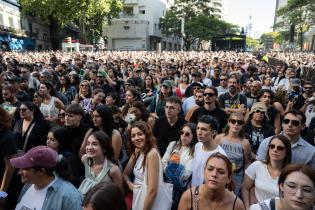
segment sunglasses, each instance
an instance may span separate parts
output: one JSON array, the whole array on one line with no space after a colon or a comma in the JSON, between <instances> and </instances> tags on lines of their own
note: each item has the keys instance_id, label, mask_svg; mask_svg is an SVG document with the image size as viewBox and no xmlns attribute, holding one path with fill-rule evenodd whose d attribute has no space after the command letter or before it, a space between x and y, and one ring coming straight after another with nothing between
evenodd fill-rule
<instances>
[{"instance_id":1,"label":"sunglasses","mask_svg":"<svg viewBox=\"0 0 315 210\"><path fill-rule=\"evenodd\" d=\"M19 111L22 112L28 111L27 110L27 108L19 108Z\"/></svg>"},{"instance_id":2,"label":"sunglasses","mask_svg":"<svg viewBox=\"0 0 315 210\"><path fill-rule=\"evenodd\" d=\"M169 88L168 86L164 85L161 86L166 89Z\"/></svg>"},{"instance_id":3,"label":"sunglasses","mask_svg":"<svg viewBox=\"0 0 315 210\"><path fill-rule=\"evenodd\" d=\"M304 87L304 89L313 89L313 87Z\"/></svg>"},{"instance_id":4,"label":"sunglasses","mask_svg":"<svg viewBox=\"0 0 315 210\"><path fill-rule=\"evenodd\" d=\"M38 95L34 95L33 98L38 98L39 96Z\"/></svg>"},{"instance_id":5,"label":"sunglasses","mask_svg":"<svg viewBox=\"0 0 315 210\"><path fill-rule=\"evenodd\" d=\"M216 95L213 93L204 93L204 96L207 96L212 97Z\"/></svg>"},{"instance_id":6,"label":"sunglasses","mask_svg":"<svg viewBox=\"0 0 315 210\"><path fill-rule=\"evenodd\" d=\"M283 122L283 124L289 124L291 122L292 125L295 126L299 126L300 124L301 123L297 120L284 119Z\"/></svg>"},{"instance_id":7,"label":"sunglasses","mask_svg":"<svg viewBox=\"0 0 315 210\"><path fill-rule=\"evenodd\" d=\"M240 120L230 119L229 122L231 122L234 126L237 122L238 125L243 125L244 123L244 121Z\"/></svg>"},{"instance_id":8,"label":"sunglasses","mask_svg":"<svg viewBox=\"0 0 315 210\"><path fill-rule=\"evenodd\" d=\"M265 114L265 111L257 110L254 112L257 113Z\"/></svg>"},{"instance_id":9,"label":"sunglasses","mask_svg":"<svg viewBox=\"0 0 315 210\"><path fill-rule=\"evenodd\" d=\"M220 79L220 81L227 81L227 79Z\"/></svg>"},{"instance_id":10,"label":"sunglasses","mask_svg":"<svg viewBox=\"0 0 315 210\"><path fill-rule=\"evenodd\" d=\"M273 144L269 144L269 149L273 150L274 149L278 150L279 151L284 151L285 149L285 147L281 146L277 145L279 146L277 146Z\"/></svg>"},{"instance_id":11,"label":"sunglasses","mask_svg":"<svg viewBox=\"0 0 315 210\"><path fill-rule=\"evenodd\" d=\"M183 134L185 137L189 137L190 135L190 133L188 132L180 131L180 135L182 136Z\"/></svg>"},{"instance_id":12,"label":"sunglasses","mask_svg":"<svg viewBox=\"0 0 315 210\"><path fill-rule=\"evenodd\" d=\"M21 71L20 73L22 74L26 74L28 72L26 71Z\"/></svg>"},{"instance_id":13,"label":"sunglasses","mask_svg":"<svg viewBox=\"0 0 315 210\"><path fill-rule=\"evenodd\" d=\"M86 84L82 84L79 86L84 87L88 87L88 85Z\"/></svg>"}]
</instances>

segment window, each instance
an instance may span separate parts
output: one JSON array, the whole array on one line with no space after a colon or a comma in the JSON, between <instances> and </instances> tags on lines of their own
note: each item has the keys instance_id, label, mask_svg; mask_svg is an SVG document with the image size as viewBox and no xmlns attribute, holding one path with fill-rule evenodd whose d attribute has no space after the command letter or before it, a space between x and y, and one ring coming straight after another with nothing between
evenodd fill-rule
<instances>
[{"instance_id":1,"label":"window","mask_svg":"<svg viewBox=\"0 0 315 210\"><path fill-rule=\"evenodd\" d=\"M12 28L14 28L14 24L13 17L8 17L9 22L9 26Z\"/></svg>"},{"instance_id":2,"label":"window","mask_svg":"<svg viewBox=\"0 0 315 210\"><path fill-rule=\"evenodd\" d=\"M131 28L128 26L124 26L124 30L129 30Z\"/></svg>"},{"instance_id":3,"label":"window","mask_svg":"<svg viewBox=\"0 0 315 210\"><path fill-rule=\"evenodd\" d=\"M145 14L145 6L139 6L139 14Z\"/></svg>"},{"instance_id":4,"label":"window","mask_svg":"<svg viewBox=\"0 0 315 210\"><path fill-rule=\"evenodd\" d=\"M134 15L133 11L133 7L124 7L123 10L123 14L127 16L133 16Z\"/></svg>"},{"instance_id":5,"label":"window","mask_svg":"<svg viewBox=\"0 0 315 210\"><path fill-rule=\"evenodd\" d=\"M46 37L48 37L47 33L43 33L43 40L47 40L48 38Z\"/></svg>"},{"instance_id":6,"label":"window","mask_svg":"<svg viewBox=\"0 0 315 210\"><path fill-rule=\"evenodd\" d=\"M3 14L0 14L0 25L4 25Z\"/></svg>"}]
</instances>

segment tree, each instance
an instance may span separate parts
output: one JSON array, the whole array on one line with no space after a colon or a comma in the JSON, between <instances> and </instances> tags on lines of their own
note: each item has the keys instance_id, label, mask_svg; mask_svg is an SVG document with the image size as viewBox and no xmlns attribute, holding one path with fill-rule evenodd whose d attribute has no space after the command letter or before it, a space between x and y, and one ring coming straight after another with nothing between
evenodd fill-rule
<instances>
[{"instance_id":1,"label":"tree","mask_svg":"<svg viewBox=\"0 0 315 210\"><path fill-rule=\"evenodd\" d=\"M22 10L22 14L29 15L40 18L50 24L51 28L51 33L58 33L61 29L67 25L71 25L77 27L79 30L80 37L80 41L84 43L91 42L96 36L100 36L103 24L109 20L113 17L117 16L122 7L122 4L120 0L49 0L19 0Z\"/></svg>"},{"instance_id":2,"label":"tree","mask_svg":"<svg viewBox=\"0 0 315 210\"><path fill-rule=\"evenodd\" d=\"M277 13L277 16L282 18L282 21L281 21L273 27L282 29L284 28L289 30L292 31L291 34L293 37L297 30L301 51L303 48L303 41L304 43L303 37L304 33L309 30L310 26L314 25L315 23L315 1L313 0L288 0L287 5L279 9Z\"/></svg>"},{"instance_id":3,"label":"tree","mask_svg":"<svg viewBox=\"0 0 315 210\"><path fill-rule=\"evenodd\" d=\"M251 37L247 36L246 39L246 43L247 47L252 49L256 49L260 47L260 45L259 41Z\"/></svg>"},{"instance_id":4,"label":"tree","mask_svg":"<svg viewBox=\"0 0 315 210\"><path fill-rule=\"evenodd\" d=\"M192 44L198 42L198 47L202 41L209 41L215 36L221 35L227 32L234 33L238 31L238 26L220 20L211 14L213 10L210 6L210 0L197 1L195 0L175 0L169 11L167 11L165 17L161 18L161 27L162 33L169 36L172 35L183 38L186 51L190 49ZM182 17L184 20L184 34L181 33L181 21Z\"/></svg>"}]
</instances>

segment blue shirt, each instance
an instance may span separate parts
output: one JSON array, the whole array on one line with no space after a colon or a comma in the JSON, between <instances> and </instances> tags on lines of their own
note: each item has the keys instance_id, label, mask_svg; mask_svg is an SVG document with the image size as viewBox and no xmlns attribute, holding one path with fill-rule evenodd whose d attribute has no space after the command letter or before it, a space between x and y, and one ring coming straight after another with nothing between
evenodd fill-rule
<instances>
[{"instance_id":1,"label":"blue shirt","mask_svg":"<svg viewBox=\"0 0 315 210\"><path fill-rule=\"evenodd\" d=\"M62 210L82 210L82 196L80 193L71 183L64 180L56 176L56 180L47 190L47 192L45 200L43 204L42 210L57 210L55 209ZM23 188L19 197L18 203L19 202L20 202L22 197L32 184L26 184Z\"/></svg>"},{"instance_id":2,"label":"blue shirt","mask_svg":"<svg viewBox=\"0 0 315 210\"><path fill-rule=\"evenodd\" d=\"M314 169L315 169L315 147L314 147L303 139L304 138L299 137L298 141L293 144L291 144L292 154L291 163L302 163L307 165ZM259 160L265 160L268 150L268 146L272 137L268 137L261 142L258 150L256 159Z\"/></svg>"}]
</instances>

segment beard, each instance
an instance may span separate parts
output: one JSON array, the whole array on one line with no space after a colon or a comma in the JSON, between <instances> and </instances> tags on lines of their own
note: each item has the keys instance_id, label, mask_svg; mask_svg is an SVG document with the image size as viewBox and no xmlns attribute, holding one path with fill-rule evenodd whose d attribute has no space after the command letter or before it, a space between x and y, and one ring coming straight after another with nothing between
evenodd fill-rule
<instances>
[{"instance_id":1,"label":"beard","mask_svg":"<svg viewBox=\"0 0 315 210\"><path fill-rule=\"evenodd\" d=\"M202 101L196 100L195 103L199 106L200 106L204 105L204 101Z\"/></svg>"}]
</instances>

